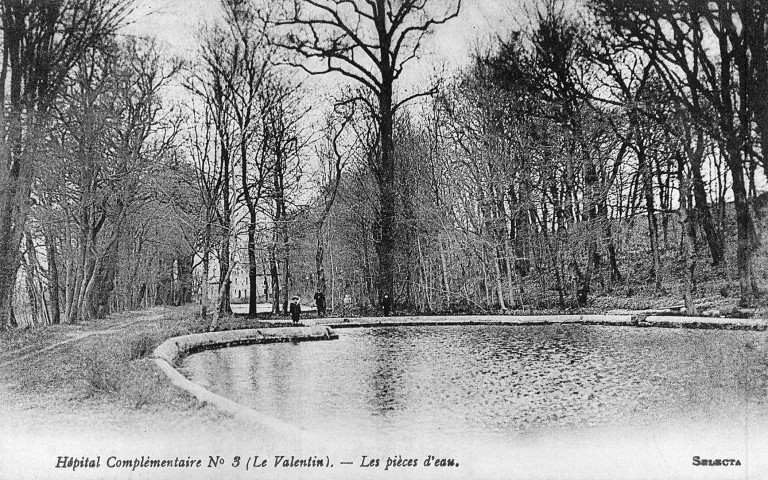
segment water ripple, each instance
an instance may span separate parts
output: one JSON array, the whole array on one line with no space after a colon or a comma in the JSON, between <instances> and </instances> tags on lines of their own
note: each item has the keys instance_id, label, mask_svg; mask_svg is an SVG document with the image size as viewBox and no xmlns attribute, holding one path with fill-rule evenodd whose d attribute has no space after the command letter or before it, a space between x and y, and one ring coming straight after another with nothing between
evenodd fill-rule
<instances>
[{"instance_id":1,"label":"water ripple","mask_svg":"<svg viewBox=\"0 0 768 480\"><path fill-rule=\"evenodd\" d=\"M240 347L196 353L185 360L183 370L191 379L209 389L278 418L312 429L325 430L330 423L338 432L372 432L411 435L430 432L507 437L549 429L620 425L652 426L673 420L695 422L765 422L768 417L768 344L765 333L569 325L516 327L490 326L403 327L342 330L338 341Z\"/></svg>"}]
</instances>

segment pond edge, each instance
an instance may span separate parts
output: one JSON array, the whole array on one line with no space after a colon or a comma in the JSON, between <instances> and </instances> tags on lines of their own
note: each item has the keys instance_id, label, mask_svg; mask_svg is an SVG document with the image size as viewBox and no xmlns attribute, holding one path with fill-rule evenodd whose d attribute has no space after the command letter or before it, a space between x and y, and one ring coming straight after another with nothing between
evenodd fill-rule
<instances>
[{"instance_id":1,"label":"pond edge","mask_svg":"<svg viewBox=\"0 0 768 480\"><path fill-rule=\"evenodd\" d=\"M294 327L232 330L184 335L170 338L161 344L153 351L152 358L159 370L169 379L172 384L194 397L203 404L210 404L219 410L239 419L264 427L280 434L305 437L309 434L296 426L264 414L212 392L186 378L176 367L184 356L200 351L241 345L262 344L283 342L316 341L337 339L338 335L330 327L317 325L309 327Z\"/></svg>"},{"instance_id":2,"label":"pond edge","mask_svg":"<svg viewBox=\"0 0 768 480\"><path fill-rule=\"evenodd\" d=\"M767 331L768 319L748 319L681 316L607 315L500 315L496 316L480 315L448 317L420 316L396 317L366 317L333 319L319 319L307 322L311 326L231 330L184 335L168 339L154 350L152 357L156 365L172 384L188 393L204 404L211 404L216 408L237 418L260 425L283 434L307 436L307 432L295 426L264 414L212 392L186 378L176 367L184 356L204 350L243 345L287 342L329 340L339 338L333 329L350 328L413 326L460 325L539 325L562 324L605 325L619 326Z\"/></svg>"}]
</instances>

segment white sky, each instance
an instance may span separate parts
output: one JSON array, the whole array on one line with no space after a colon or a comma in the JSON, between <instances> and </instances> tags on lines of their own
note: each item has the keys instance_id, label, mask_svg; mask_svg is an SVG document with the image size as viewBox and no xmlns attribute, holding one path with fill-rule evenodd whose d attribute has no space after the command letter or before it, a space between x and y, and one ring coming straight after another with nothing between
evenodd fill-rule
<instances>
[{"instance_id":1,"label":"white sky","mask_svg":"<svg viewBox=\"0 0 768 480\"><path fill-rule=\"evenodd\" d=\"M468 63L471 53L480 45L486 45L497 36L502 36L518 26L525 13L524 5L534 4L541 0L462 0L462 6L458 17L436 27L433 34L425 41L420 50L420 58L409 63L396 86L397 98L403 98L433 84L436 73L450 74ZM123 31L128 34L155 37L168 55L177 55L188 60L194 59L199 49L198 33L203 24L216 19L220 14L220 0L135 0L137 8L131 18L131 24ZM351 82L337 75L321 75L308 78L303 82L307 100L315 107L309 115L309 124L319 122L338 91L336 86L339 81L346 83ZM173 103L185 102L187 94L185 90L171 86L164 95ZM448 4L448 0L431 0L438 10L440 4ZM296 69L297 75L306 76L300 70Z\"/></svg>"},{"instance_id":2,"label":"white sky","mask_svg":"<svg viewBox=\"0 0 768 480\"><path fill-rule=\"evenodd\" d=\"M459 17L446 24L437 27L434 34L425 45L423 58L416 70L421 70L427 74L442 65L452 69L462 65L479 41L485 43L496 34L503 34L516 25L515 19L522 11L522 4L531 2L524 0L463 0ZM219 0L137 0L137 10L133 17L133 24L128 27L127 32L141 35L154 36L172 52L191 57L195 53L197 42L196 34L202 22L215 18L219 9Z\"/></svg>"}]
</instances>

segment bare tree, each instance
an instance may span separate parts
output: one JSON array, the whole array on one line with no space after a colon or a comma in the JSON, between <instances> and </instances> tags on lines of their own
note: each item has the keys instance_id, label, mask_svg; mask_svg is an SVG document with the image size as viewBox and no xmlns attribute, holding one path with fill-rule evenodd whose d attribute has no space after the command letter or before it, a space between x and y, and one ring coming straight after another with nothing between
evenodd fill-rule
<instances>
[{"instance_id":1,"label":"bare tree","mask_svg":"<svg viewBox=\"0 0 768 480\"><path fill-rule=\"evenodd\" d=\"M306 61L290 63L312 74L338 73L366 87L374 96L378 104L374 106L362 95L359 100L367 103L375 113L380 133L380 153L373 172L379 189L380 203L381 238L379 244L379 296L392 291L394 275L396 186L393 135L394 118L398 109L411 99L435 93L434 88L417 92L395 100L395 85L408 63L417 57L424 39L435 27L457 17L460 7L460 0L439 12L434 12L439 2L424 0L406 0L399 2L384 0L304 0L287 7L284 20L277 23L291 28L288 34L276 40L278 44L299 54Z\"/></svg>"},{"instance_id":2,"label":"bare tree","mask_svg":"<svg viewBox=\"0 0 768 480\"><path fill-rule=\"evenodd\" d=\"M321 178L319 184L320 192L317 218L315 224L316 251L315 256L316 291L326 297L327 289L327 284L324 266L325 244L323 237L323 232L326 221L335 203L342 179L342 173L352 154L354 146L343 146L343 140L348 132L346 130L354 115L354 107L341 103L337 104L332 114L328 116L324 133L323 144L317 153L320 160L320 172Z\"/></svg>"},{"instance_id":3,"label":"bare tree","mask_svg":"<svg viewBox=\"0 0 768 480\"><path fill-rule=\"evenodd\" d=\"M217 221L217 228L220 239L218 254L219 290L223 296L219 297L219 314L231 314L231 269L233 229L233 214L235 207L235 193L234 188L237 148L235 127L232 122L233 116L231 99L227 96L231 72L237 66L228 62L227 41L229 37L226 30L217 25L204 32L205 39L201 47L201 68L196 70L186 83L186 87L204 102L207 113L206 117L215 131L215 141L205 143L214 149L212 156L219 165L210 170L215 173L218 202L214 211ZM208 152L202 152L205 159Z\"/></svg>"},{"instance_id":4,"label":"bare tree","mask_svg":"<svg viewBox=\"0 0 768 480\"><path fill-rule=\"evenodd\" d=\"M200 293L201 317L205 319L208 315L210 298L209 285L211 256L216 246L214 231L217 221L217 215L225 179L222 173L222 167L218 154L217 138L212 118L213 113L206 102L200 109L194 101L190 106L190 118L192 125L184 139L188 154L192 161L195 173L196 188L200 196L199 201L200 205L197 247L201 257L200 262L202 267Z\"/></svg>"},{"instance_id":5,"label":"bare tree","mask_svg":"<svg viewBox=\"0 0 768 480\"><path fill-rule=\"evenodd\" d=\"M127 236L131 220L154 196L150 182L145 181L150 171L162 172L164 158L173 144L175 131L162 121L160 91L178 68L161 61L153 43L130 39L123 42L110 42L86 53L73 70L52 115L46 147L48 162L38 172L35 191L39 207L34 210L39 220L61 217L58 222L63 226L60 232L45 231L50 250L49 258L52 289L57 293L59 284L56 256L59 251L66 266L64 318L71 323L79 319L102 318L109 314L113 289L119 266L118 253ZM55 245L62 236L63 249Z\"/></svg>"},{"instance_id":6,"label":"bare tree","mask_svg":"<svg viewBox=\"0 0 768 480\"><path fill-rule=\"evenodd\" d=\"M302 122L309 109L301 104L301 91L295 83L286 76L274 75L262 94L270 99L262 113L262 127L264 131L263 153L271 164L271 189L269 193L273 202L266 210L273 223L273 233L272 242L268 249L270 257L270 271L273 287L273 312L279 313L280 297L282 293L283 312L288 314L289 290L291 283L291 268L290 255L292 250L290 225L294 220L294 208L298 203L304 164L302 154L307 138L303 131ZM280 285L278 263L282 263L282 291Z\"/></svg>"},{"instance_id":7,"label":"bare tree","mask_svg":"<svg viewBox=\"0 0 768 480\"><path fill-rule=\"evenodd\" d=\"M621 36L628 45L642 50L648 57L669 91L689 112L691 117L718 143L731 173L737 224L737 260L742 304L752 304L757 290L752 261L757 242L752 216L749 210L745 167L753 154L751 145L752 95L765 95L755 85L749 62L749 28L738 28L737 23L752 26L750 7L745 9L746 3L723 0L703 2L672 1L662 5L638 0L629 1L595 0L594 4L597 12L619 31Z\"/></svg>"},{"instance_id":8,"label":"bare tree","mask_svg":"<svg viewBox=\"0 0 768 480\"><path fill-rule=\"evenodd\" d=\"M35 167L36 149L51 106L70 70L91 47L115 32L130 11L131 0L67 0L56 2L29 0L4 0L2 4L3 62L0 71L0 105L4 110L0 122L0 132L4 144L3 165L0 171L0 258L4 259L0 268L0 329L13 324L12 292L20 260L20 244L28 212L27 207Z\"/></svg>"},{"instance_id":9,"label":"bare tree","mask_svg":"<svg viewBox=\"0 0 768 480\"><path fill-rule=\"evenodd\" d=\"M267 112L279 99L274 98L275 92L269 88L273 69L272 60L274 47L270 46L266 34L267 22L257 16L252 2L227 1L221 2L224 10L224 25L215 43L209 43L206 48L206 57L209 68L214 69L222 80L222 96L229 106L227 110L233 130L233 155L239 156L240 175L240 188L239 197L244 201L248 211L248 234L249 314L254 317L257 312L258 293L257 228L259 205L266 193L270 174L274 165L266 151L269 138L263 122Z\"/></svg>"}]
</instances>

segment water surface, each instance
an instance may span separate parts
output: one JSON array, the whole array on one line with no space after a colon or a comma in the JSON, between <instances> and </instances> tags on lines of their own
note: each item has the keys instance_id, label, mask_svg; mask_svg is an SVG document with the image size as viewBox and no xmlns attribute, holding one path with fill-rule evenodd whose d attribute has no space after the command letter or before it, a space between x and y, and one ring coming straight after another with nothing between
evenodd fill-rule
<instances>
[{"instance_id":1,"label":"water surface","mask_svg":"<svg viewBox=\"0 0 768 480\"><path fill-rule=\"evenodd\" d=\"M214 350L191 355L184 361L183 371L192 380L210 390L269 415L312 431L370 435L394 435L405 438L418 438L426 434L507 439L526 434L597 427L603 428L654 427L672 424L745 425L751 422L768 423L768 343L764 332L726 331L569 325L542 326L421 326L339 330L338 341L257 345Z\"/></svg>"}]
</instances>

